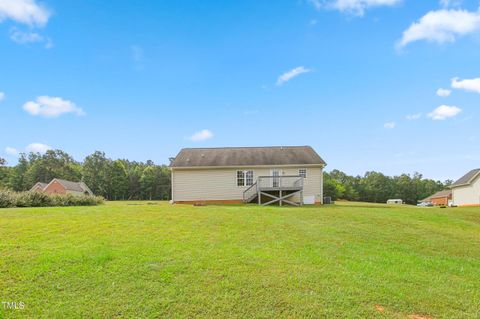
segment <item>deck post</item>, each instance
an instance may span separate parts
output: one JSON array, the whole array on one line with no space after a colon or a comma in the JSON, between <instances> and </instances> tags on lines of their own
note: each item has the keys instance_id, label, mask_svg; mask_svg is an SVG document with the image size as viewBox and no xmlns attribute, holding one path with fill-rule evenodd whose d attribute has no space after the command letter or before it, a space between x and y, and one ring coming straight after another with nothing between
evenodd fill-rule
<instances>
[{"instance_id":1,"label":"deck post","mask_svg":"<svg viewBox=\"0 0 480 319\"><path fill-rule=\"evenodd\" d=\"M296 176L258 176L255 184L244 192L244 197L247 190L250 194L249 198L251 202L256 194L258 204L259 205L265 206L278 202L279 207L287 204L297 206L303 205L303 190L304 184L303 177L294 175ZM299 196L300 198L296 203L288 199L294 196ZM268 183L264 185L262 184L263 178L268 179ZM272 198L263 202L262 196ZM254 190L250 189L256 186L256 193L251 194Z\"/></svg>"},{"instance_id":2,"label":"deck post","mask_svg":"<svg viewBox=\"0 0 480 319\"><path fill-rule=\"evenodd\" d=\"M258 205L261 205L261 188L259 187L260 183L260 178L257 178L257 191Z\"/></svg>"}]
</instances>

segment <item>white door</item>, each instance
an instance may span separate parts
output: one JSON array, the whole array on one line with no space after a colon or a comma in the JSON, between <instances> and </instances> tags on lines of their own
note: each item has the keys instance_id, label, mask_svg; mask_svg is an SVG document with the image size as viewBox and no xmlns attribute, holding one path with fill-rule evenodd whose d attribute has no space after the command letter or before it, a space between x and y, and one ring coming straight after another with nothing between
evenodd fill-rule
<instances>
[{"instance_id":1,"label":"white door","mask_svg":"<svg viewBox=\"0 0 480 319\"><path fill-rule=\"evenodd\" d=\"M274 178L271 178L271 186L274 188L278 188L280 185L280 178L277 177L281 176L281 171L278 169L272 169L271 172L271 176Z\"/></svg>"}]
</instances>

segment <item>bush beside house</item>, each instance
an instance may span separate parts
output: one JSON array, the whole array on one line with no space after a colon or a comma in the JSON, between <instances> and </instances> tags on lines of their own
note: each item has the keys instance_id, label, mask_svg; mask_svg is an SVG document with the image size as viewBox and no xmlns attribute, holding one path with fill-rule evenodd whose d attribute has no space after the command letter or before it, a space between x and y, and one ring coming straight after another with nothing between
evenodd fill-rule
<instances>
[{"instance_id":1,"label":"bush beside house","mask_svg":"<svg viewBox=\"0 0 480 319\"><path fill-rule=\"evenodd\" d=\"M93 206L102 204L104 201L103 197L83 195L61 194L56 194L52 195L39 192L15 192L7 190L0 190L0 208L19 207L42 207L65 206Z\"/></svg>"}]
</instances>

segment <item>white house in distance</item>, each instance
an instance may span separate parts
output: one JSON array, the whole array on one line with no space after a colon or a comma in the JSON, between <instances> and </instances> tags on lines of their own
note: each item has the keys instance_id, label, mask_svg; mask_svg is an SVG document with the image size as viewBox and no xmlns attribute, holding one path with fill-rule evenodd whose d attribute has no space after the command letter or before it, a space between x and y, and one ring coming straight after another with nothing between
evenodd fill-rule
<instances>
[{"instance_id":1,"label":"white house in distance","mask_svg":"<svg viewBox=\"0 0 480 319\"><path fill-rule=\"evenodd\" d=\"M323 169L326 165L325 161L309 146L282 146L278 147L237 147L215 148L183 148L171 163L172 201L176 203L218 203L223 204L256 203L264 205L273 204L284 205L319 204L323 203Z\"/></svg>"},{"instance_id":2,"label":"white house in distance","mask_svg":"<svg viewBox=\"0 0 480 319\"><path fill-rule=\"evenodd\" d=\"M451 186L452 192L452 196L453 204L457 206L480 206L480 169L474 169L461 178L453 184Z\"/></svg>"}]
</instances>

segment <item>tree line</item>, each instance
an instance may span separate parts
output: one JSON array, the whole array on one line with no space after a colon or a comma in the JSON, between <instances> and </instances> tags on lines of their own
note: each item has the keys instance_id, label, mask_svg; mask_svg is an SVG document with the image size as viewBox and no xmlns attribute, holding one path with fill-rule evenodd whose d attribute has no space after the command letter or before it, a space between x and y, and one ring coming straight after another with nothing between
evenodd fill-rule
<instances>
[{"instance_id":1,"label":"tree line","mask_svg":"<svg viewBox=\"0 0 480 319\"><path fill-rule=\"evenodd\" d=\"M442 182L423 178L422 174L416 173L412 175L406 174L391 177L378 172L368 172L363 176L350 176L338 170L334 170L324 175L324 192L325 196L330 196L334 200L343 199L345 200L380 203L384 203L389 199L400 199L409 204L416 204L421 200L437 192L445 189L453 183L449 180Z\"/></svg>"},{"instance_id":2,"label":"tree line","mask_svg":"<svg viewBox=\"0 0 480 319\"><path fill-rule=\"evenodd\" d=\"M77 162L68 154L60 150L50 150L42 155L37 153L21 154L17 164L11 167L6 166L6 161L0 157L0 188L16 191L27 191L37 182L49 183L53 178L63 179L77 182L82 181L86 183L95 195L102 196L109 200L169 200L171 195L170 172L167 165L157 165L150 160L144 163L122 159L113 160L109 158L102 152L98 151L88 156L81 162Z\"/></svg>"},{"instance_id":3,"label":"tree line","mask_svg":"<svg viewBox=\"0 0 480 319\"><path fill-rule=\"evenodd\" d=\"M0 158L0 187L16 191L23 191L28 190L37 182L49 183L54 177L74 181L84 181L96 195L102 196L109 200L169 200L171 195L171 176L167 165L156 165L151 160L144 163L121 159L113 160L106 157L105 153L98 151L88 156L81 162L77 162L68 154L60 150L49 150L43 155L37 153L21 154L17 165L8 168L4 159ZM363 176L350 176L338 170L324 173L324 194L335 200L341 199L355 201L385 203L388 199L397 198L403 199L407 204L415 204L420 200L448 187L453 181L442 182L424 178L419 172L412 175L406 174L391 177L378 172L368 172Z\"/></svg>"}]
</instances>

